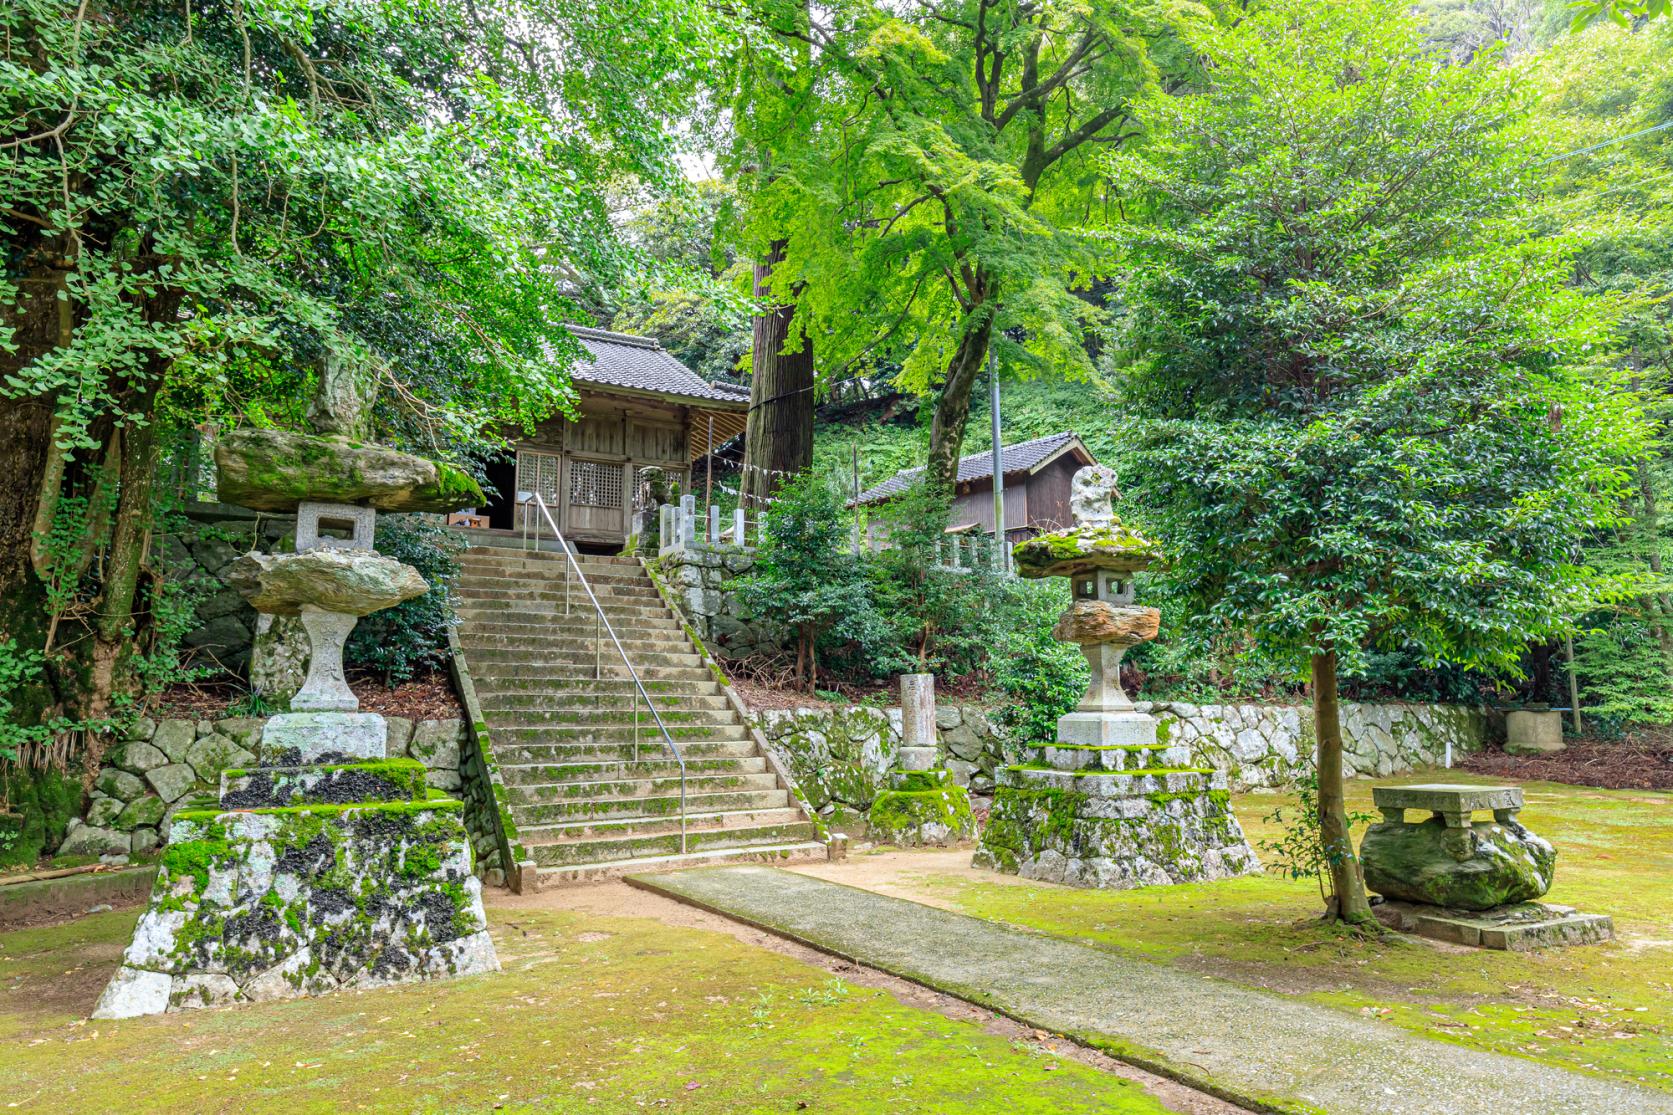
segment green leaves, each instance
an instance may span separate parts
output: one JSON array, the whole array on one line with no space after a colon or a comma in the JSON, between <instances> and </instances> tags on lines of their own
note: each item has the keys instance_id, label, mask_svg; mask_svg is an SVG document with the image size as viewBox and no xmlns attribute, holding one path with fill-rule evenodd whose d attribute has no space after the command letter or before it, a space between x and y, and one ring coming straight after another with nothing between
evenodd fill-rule
<instances>
[{"instance_id":1,"label":"green leaves","mask_svg":"<svg viewBox=\"0 0 1673 1115\"><path fill-rule=\"evenodd\" d=\"M1646 435L1618 375L1599 360L1623 307L1617 299L1585 294L1568 285L1570 241L1535 238L1515 206L1528 172L1513 129L1524 102L1495 59L1439 68L1423 56L1420 29L1398 4L1358 0L1339 5L1267 4L1221 36L1192 38L1208 66L1190 96L1146 95L1141 111L1155 138L1142 155L1116 155L1111 169L1139 198L1148 219L1122 233L1131 259L1120 335L1131 370L1122 383L1136 418L1117 463L1127 491L1176 557L1168 579L1209 632L1245 633L1299 667L1309 653L1335 650L1345 674L1363 672L1376 652L1405 652L1424 662L1514 674L1524 644L1563 630L1595 602L1631 591L1627 581L1597 576L1579 557L1590 534L1617 521L1631 461Z\"/></svg>"}]
</instances>

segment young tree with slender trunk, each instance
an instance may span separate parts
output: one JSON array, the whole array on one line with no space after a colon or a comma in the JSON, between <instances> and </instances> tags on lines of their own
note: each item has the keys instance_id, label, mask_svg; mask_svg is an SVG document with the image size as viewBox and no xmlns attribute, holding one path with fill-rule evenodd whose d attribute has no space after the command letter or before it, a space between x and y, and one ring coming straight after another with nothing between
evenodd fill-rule
<instances>
[{"instance_id":1,"label":"young tree with slender trunk","mask_svg":"<svg viewBox=\"0 0 1673 1115\"><path fill-rule=\"evenodd\" d=\"M771 34L806 51L812 79L761 90L798 105L798 127L748 125L773 158L774 174L761 179L751 201L761 235L785 241L774 284L779 297L794 289L798 315L828 369L898 363L903 386L934 398L928 481L950 490L964 439L974 387L984 373L990 343L1005 345L1005 365L1021 375L1041 368L1092 376L1082 340L1097 311L1074 294L1109 261L1089 231L1119 209L1101 167L1101 156L1137 135L1131 99L1185 62L1173 39L1177 21L1211 19L1206 9L1185 5L1172 10L1114 0L931 0L900 5L844 0L812 10L803 22L763 20Z\"/></svg>"},{"instance_id":2,"label":"young tree with slender trunk","mask_svg":"<svg viewBox=\"0 0 1673 1115\"><path fill-rule=\"evenodd\" d=\"M1525 110L1510 74L1490 58L1441 67L1425 54L1422 28L1399 0L1272 0L1222 32L1193 38L1203 70L1184 95L1146 97L1139 113L1152 132L1144 153L1111 160L1140 218L1121 232L1128 273L1121 295L1125 400L1132 421L1115 466L1174 559L1168 574L1199 631L1241 630L1308 679L1314 708L1321 838L1335 917L1354 924L1372 921L1344 804L1338 677L1360 673L1372 651L1401 650L1426 662L1514 673L1526 644L1560 633L1595 600L1629 587L1605 582L1580 562L1582 543L1617 517L1645 440L1632 395L1608 360L1618 303L1570 287L1569 239L1540 236L1517 206L1533 187L1530 154L1514 126Z\"/></svg>"}]
</instances>

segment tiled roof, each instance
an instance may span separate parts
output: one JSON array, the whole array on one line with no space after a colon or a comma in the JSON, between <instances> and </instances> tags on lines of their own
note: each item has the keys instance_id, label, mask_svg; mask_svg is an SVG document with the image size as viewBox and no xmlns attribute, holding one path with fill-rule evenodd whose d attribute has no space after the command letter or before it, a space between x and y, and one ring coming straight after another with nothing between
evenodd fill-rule
<instances>
[{"instance_id":1,"label":"tiled roof","mask_svg":"<svg viewBox=\"0 0 1673 1115\"><path fill-rule=\"evenodd\" d=\"M748 388L708 383L664 350L654 339L571 325L567 328L594 357L594 362L578 362L571 371L574 379L581 382L684 397L697 401L737 405L748 401Z\"/></svg>"},{"instance_id":2,"label":"tiled roof","mask_svg":"<svg viewBox=\"0 0 1673 1115\"><path fill-rule=\"evenodd\" d=\"M1002 448L1003 471L1007 475L1032 470L1067 447L1079 443L1078 435L1069 430ZM922 477L925 470L921 467L901 471L882 483L862 493L855 502L862 504L882 502L906 491ZM990 450L960 458L957 479L960 484L992 478L992 455Z\"/></svg>"}]
</instances>

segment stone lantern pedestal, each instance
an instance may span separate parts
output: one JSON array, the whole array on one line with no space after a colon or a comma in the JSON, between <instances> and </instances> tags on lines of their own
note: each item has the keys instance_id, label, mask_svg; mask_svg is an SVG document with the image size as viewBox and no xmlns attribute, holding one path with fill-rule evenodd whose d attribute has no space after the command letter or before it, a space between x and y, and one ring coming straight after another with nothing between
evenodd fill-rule
<instances>
[{"instance_id":1,"label":"stone lantern pedestal","mask_svg":"<svg viewBox=\"0 0 1673 1115\"><path fill-rule=\"evenodd\" d=\"M1055 738L1029 746L1025 761L998 769L993 807L974 860L977 865L1026 877L1081 886L1114 888L1207 880L1256 872L1260 866L1231 810L1224 773L1191 765L1189 750L1159 738L1157 720L1136 709L1122 688L1119 670L1126 651L1158 635L1160 612L1134 604L1133 575L1161 559L1155 544L1119 522L1112 513L1113 475L1101 466L1088 466L1075 475L1071 500L1077 522L1070 530L1038 536L1015 547L1014 562L1021 577L1061 576L1070 579L1073 601L1054 627L1054 637L1079 646L1092 669L1088 690L1075 710L1059 719Z\"/></svg>"},{"instance_id":2,"label":"stone lantern pedestal","mask_svg":"<svg viewBox=\"0 0 1673 1115\"><path fill-rule=\"evenodd\" d=\"M480 491L426 461L342 437L244 430L224 438L217 452L222 498L269 510L298 510L298 553L245 555L234 562L227 579L266 617L295 617L309 638L308 676L285 713L270 718L263 728L259 766L225 771L218 796L175 814L149 906L93 1014L97 1018L116 1018L492 971L499 967L484 915L461 801L429 789L421 762L386 757L387 727L382 715L361 712L343 674L342 646L359 618L429 591L416 569L372 551L375 509L445 510L470 503Z\"/></svg>"},{"instance_id":3,"label":"stone lantern pedestal","mask_svg":"<svg viewBox=\"0 0 1673 1115\"><path fill-rule=\"evenodd\" d=\"M877 795L868 813L867 832L872 841L903 846L945 846L971 837L976 832L967 789L954 782L948 769L936 767L938 752L935 730L934 676L930 674L910 674L901 676L902 740L897 770L890 775L890 788Z\"/></svg>"}]
</instances>

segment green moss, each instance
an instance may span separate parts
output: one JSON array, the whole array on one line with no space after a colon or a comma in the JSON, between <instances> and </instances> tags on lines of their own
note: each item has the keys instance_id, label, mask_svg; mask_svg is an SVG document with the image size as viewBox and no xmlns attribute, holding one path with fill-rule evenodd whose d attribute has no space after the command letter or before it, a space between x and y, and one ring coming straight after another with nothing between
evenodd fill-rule
<instances>
[{"instance_id":1,"label":"green moss","mask_svg":"<svg viewBox=\"0 0 1673 1115\"><path fill-rule=\"evenodd\" d=\"M943 839L939 833L925 832L928 826L944 826L949 831L945 838L955 840L974 835L975 827L968 793L963 787L937 785L929 790L891 789L877 795L867 815L868 834L874 840L885 843L913 845L932 839Z\"/></svg>"},{"instance_id":2,"label":"green moss","mask_svg":"<svg viewBox=\"0 0 1673 1115\"><path fill-rule=\"evenodd\" d=\"M170 880L192 877L196 884L195 890L200 893L208 886L209 871L221 861L231 857L234 849L225 838L223 831L206 834L203 838L167 845L160 859L162 869ZM180 814L177 819L186 815Z\"/></svg>"}]
</instances>

